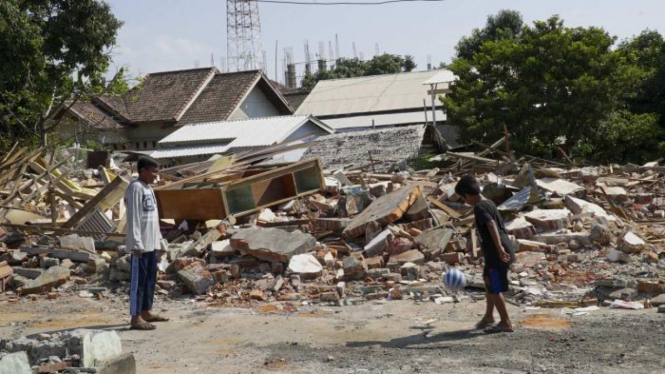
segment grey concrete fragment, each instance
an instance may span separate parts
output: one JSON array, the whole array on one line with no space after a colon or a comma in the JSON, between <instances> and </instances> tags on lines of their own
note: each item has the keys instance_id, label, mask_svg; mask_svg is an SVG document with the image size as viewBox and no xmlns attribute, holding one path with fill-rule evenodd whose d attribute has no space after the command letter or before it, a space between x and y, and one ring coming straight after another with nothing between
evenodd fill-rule
<instances>
[{"instance_id":1,"label":"grey concrete fragment","mask_svg":"<svg viewBox=\"0 0 665 374\"><path fill-rule=\"evenodd\" d=\"M429 249L432 251L432 255L435 256L441 253L445 252L447 246L454 232L452 228L443 226L424 231L414 239L417 244L423 248Z\"/></svg>"},{"instance_id":2,"label":"grey concrete fragment","mask_svg":"<svg viewBox=\"0 0 665 374\"><path fill-rule=\"evenodd\" d=\"M0 374L33 374L28 358L27 354L24 350L20 352L12 353L5 356L0 359Z\"/></svg>"},{"instance_id":3,"label":"grey concrete fragment","mask_svg":"<svg viewBox=\"0 0 665 374\"><path fill-rule=\"evenodd\" d=\"M49 269L43 274L36 279L27 282L20 292L23 295L46 292L63 284L69 279L71 270L57 266Z\"/></svg>"},{"instance_id":4,"label":"grey concrete fragment","mask_svg":"<svg viewBox=\"0 0 665 374\"><path fill-rule=\"evenodd\" d=\"M98 365L98 374L136 374L136 361L134 356L132 353L128 353L107 361L105 361Z\"/></svg>"},{"instance_id":5,"label":"grey concrete fragment","mask_svg":"<svg viewBox=\"0 0 665 374\"><path fill-rule=\"evenodd\" d=\"M44 272L44 270L40 268L32 268L14 267L14 273L22 276L29 279L35 279L42 275Z\"/></svg>"},{"instance_id":6,"label":"grey concrete fragment","mask_svg":"<svg viewBox=\"0 0 665 374\"><path fill-rule=\"evenodd\" d=\"M303 233L299 231L290 232L275 228L266 228L254 227L256 228L243 229L234 234L231 240L231 245L235 248L239 249L243 254L248 254L265 261L276 262L288 262L292 256L309 252L315 248L316 240L312 235Z\"/></svg>"}]
</instances>

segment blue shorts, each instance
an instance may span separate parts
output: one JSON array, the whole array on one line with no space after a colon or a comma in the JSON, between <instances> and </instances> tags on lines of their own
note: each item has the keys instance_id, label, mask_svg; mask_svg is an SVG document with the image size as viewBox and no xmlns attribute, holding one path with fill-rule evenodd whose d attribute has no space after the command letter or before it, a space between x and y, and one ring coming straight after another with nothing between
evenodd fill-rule
<instances>
[{"instance_id":1,"label":"blue shorts","mask_svg":"<svg viewBox=\"0 0 665 374\"><path fill-rule=\"evenodd\" d=\"M484 280L487 293L494 294L504 293L508 291L508 287L509 283L508 278L508 266L500 266L485 266L483 273Z\"/></svg>"}]
</instances>

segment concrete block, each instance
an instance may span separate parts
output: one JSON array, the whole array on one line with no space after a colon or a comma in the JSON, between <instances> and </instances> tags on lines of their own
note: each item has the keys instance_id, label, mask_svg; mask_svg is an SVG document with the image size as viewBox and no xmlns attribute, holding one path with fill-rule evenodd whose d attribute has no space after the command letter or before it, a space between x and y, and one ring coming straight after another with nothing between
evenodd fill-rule
<instances>
[{"instance_id":1,"label":"concrete block","mask_svg":"<svg viewBox=\"0 0 665 374\"><path fill-rule=\"evenodd\" d=\"M292 257L289 263L288 269L294 274L298 274L302 277L307 278L314 278L320 275L323 271L323 267L316 257L311 254L300 254Z\"/></svg>"},{"instance_id":2,"label":"concrete block","mask_svg":"<svg viewBox=\"0 0 665 374\"><path fill-rule=\"evenodd\" d=\"M524 218L538 228L545 230L563 229L570 223L571 213L568 209L549 209L545 210L535 210L524 214Z\"/></svg>"},{"instance_id":3,"label":"concrete block","mask_svg":"<svg viewBox=\"0 0 665 374\"><path fill-rule=\"evenodd\" d=\"M358 280L363 279L366 274L368 270L365 262L363 257L353 254L348 256L343 259L343 263L344 275L346 279L351 280Z\"/></svg>"},{"instance_id":4,"label":"concrete block","mask_svg":"<svg viewBox=\"0 0 665 374\"><path fill-rule=\"evenodd\" d=\"M0 374L33 374L33 372L29 362L27 353L24 351L12 353L5 356L0 359Z\"/></svg>"},{"instance_id":5,"label":"concrete block","mask_svg":"<svg viewBox=\"0 0 665 374\"><path fill-rule=\"evenodd\" d=\"M621 239L619 245L619 250L625 253L639 253L645 248L646 242L642 239L632 232L627 232Z\"/></svg>"},{"instance_id":6,"label":"concrete block","mask_svg":"<svg viewBox=\"0 0 665 374\"><path fill-rule=\"evenodd\" d=\"M414 248L415 244L412 240L402 237L398 237L391 241L387 249L388 254L391 256L397 255L405 252Z\"/></svg>"},{"instance_id":7,"label":"concrete block","mask_svg":"<svg viewBox=\"0 0 665 374\"><path fill-rule=\"evenodd\" d=\"M537 233L536 228L522 216L521 216L505 224L507 232L512 235L519 239L529 239L538 234Z\"/></svg>"},{"instance_id":8,"label":"concrete block","mask_svg":"<svg viewBox=\"0 0 665 374\"><path fill-rule=\"evenodd\" d=\"M603 188L605 192L612 200L621 201L626 201L628 200L627 191L622 187L603 187Z\"/></svg>"},{"instance_id":9,"label":"concrete block","mask_svg":"<svg viewBox=\"0 0 665 374\"><path fill-rule=\"evenodd\" d=\"M109 266L105 259L101 258L94 258L89 261L88 261L87 265L86 270L88 273L93 274L100 273L108 269Z\"/></svg>"},{"instance_id":10,"label":"concrete block","mask_svg":"<svg viewBox=\"0 0 665 374\"><path fill-rule=\"evenodd\" d=\"M365 245L364 249L365 257L367 258L377 256L383 253L388 247L390 243L394 238L394 236L390 230L386 229L377 235L370 241Z\"/></svg>"},{"instance_id":11,"label":"concrete block","mask_svg":"<svg viewBox=\"0 0 665 374\"><path fill-rule=\"evenodd\" d=\"M195 263L187 267L178 271L177 272L178 277L184 282L187 289L191 292L198 295L205 294L210 287L216 283L211 273L206 269L202 267L200 263Z\"/></svg>"},{"instance_id":12,"label":"concrete block","mask_svg":"<svg viewBox=\"0 0 665 374\"><path fill-rule=\"evenodd\" d=\"M326 230L332 231L339 232L343 231L348 225L352 220L349 218L319 218L314 221L314 225L320 229L325 231Z\"/></svg>"},{"instance_id":13,"label":"concrete block","mask_svg":"<svg viewBox=\"0 0 665 374\"><path fill-rule=\"evenodd\" d=\"M46 257L41 257L40 260L40 267L43 269L47 269L54 266L59 266L60 264L60 260L56 258Z\"/></svg>"},{"instance_id":14,"label":"concrete block","mask_svg":"<svg viewBox=\"0 0 665 374\"><path fill-rule=\"evenodd\" d=\"M408 251L392 257L391 256L391 260L395 260L398 264L402 265L408 262L411 262L418 265L424 265L425 261L425 257L420 251L416 250L410 250Z\"/></svg>"},{"instance_id":15,"label":"concrete block","mask_svg":"<svg viewBox=\"0 0 665 374\"><path fill-rule=\"evenodd\" d=\"M98 374L136 374L136 361L134 356L131 352L117 357L110 360L104 361L98 365Z\"/></svg>"},{"instance_id":16,"label":"concrete block","mask_svg":"<svg viewBox=\"0 0 665 374\"><path fill-rule=\"evenodd\" d=\"M29 279L35 279L42 275L44 273L44 269L38 268L13 267L14 271L14 273L22 276Z\"/></svg>"},{"instance_id":17,"label":"concrete block","mask_svg":"<svg viewBox=\"0 0 665 374\"><path fill-rule=\"evenodd\" d=\"M439 262L430 261L425 265L429 271L435 273L439 274L442 273L443 269L443 263Z\"/></svg>"},{"instance_id":18,"label":"concrete block","mask_svg":"<svg viewBox=\"0 0 665 374\"><path fill-rule=\"evenodd\" d=\"M254 227L256 228L243 229L234 234L231 240L231 245L235 248L239 249L243 254L248 254L265 261L274 262L282 262L287 263L292 256L309 252L315 248L316 240L312 235L303 233L299 231L289 232L282 229Z\"/></svg>"},{"instance_id":19,"label":"concrete block","mask_svg":"<svg viewBox=\"0 0 665 374\"><path fill-rule=\"evenodd\" d=\"M365 263L366 263L368 269L383 268L385 264L383 257L379 256L375 257L365 259Z\"/></svg>"},{"instance_id":20,"label":"concrete block","mask_svg":"<svg viewBox=\"0 0 665 374\"><path fill-rule=\"evenodd\" d=\"M21 290L20 293L24 295L47 292L54 288L56 288L65 283L70 278L70 270L58 266L48 269L46 272L35 279L27 282Z\"/></svg>"},{"instance_id":21,"label":"concrete block","mask_svg":"<svg viewBox=\"0 0 665 374\"><path fill-rule=\"evenodd\" d=\"M94 330L81 329L70 332L63 333L63 340L68 341L68 345L71 353L81 354L81 365L84 367L95 367L105 361L118 357L122 352L122 348L120 336L114 331L102 331Z\"/></svg>"},{"instance_id":22,"label":"concrete block","mask_svg":"<svg viewBox=\"0 0 665 374\"><path fill-rule=\"evenodd\" d=\"M236 249L231 246L229 238L228 240L216 241L211 244L212 256L218 258L226 258L235 256L237 252Z\"/></svg>"}]
</instances>

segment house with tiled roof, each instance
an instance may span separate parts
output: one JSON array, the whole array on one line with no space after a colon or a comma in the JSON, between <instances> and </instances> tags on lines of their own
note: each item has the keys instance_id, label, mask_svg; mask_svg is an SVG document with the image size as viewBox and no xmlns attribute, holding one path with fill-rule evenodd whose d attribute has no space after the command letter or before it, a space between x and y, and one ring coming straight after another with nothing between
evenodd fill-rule
<instances>
[{"instance_id":1,"label":"house with tiled roof","mask_svg":"<svg viewBox=\"0 0 665 374\"><path fill-rule=\"evenodd\" d=\"M252 118L288 115L294 113L287 100L273 86L263 73L257 70L231 73L221 73L215 68L196 69L162 72L148 74L141 83L122 96L105 95L92 98L90 102L74 104L67 114L70 118L78 119L75 128L88 126L87 131L101 133L98 127L91 127L93 123L103 124L104 134L109 129L113 129L117 136L116 140L104 142L119 150L150 151L156 149L159 141L184 125ZM62 126L71 129L71 123ZM70 130L61 133L71 134Z\"/></svg>"}]
</instances>

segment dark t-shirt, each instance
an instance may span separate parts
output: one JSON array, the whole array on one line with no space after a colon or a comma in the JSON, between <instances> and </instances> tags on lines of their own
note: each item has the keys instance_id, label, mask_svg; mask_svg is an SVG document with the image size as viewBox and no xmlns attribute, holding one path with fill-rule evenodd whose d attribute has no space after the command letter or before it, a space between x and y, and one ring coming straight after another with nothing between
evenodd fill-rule
<instances>
[{"instance_id":1,"label":"dark t-shirt","mask_svg":"<svg viewBox=\"0 0 665 374\"><path fill-rule=\"evenodd\" d=\"M474 214L476 226L481 240L481 246L485 260L485 265L491 267L508 264L501 261L499 257L498 252L493 240L487 223L493 220L496 224L500 236L501 242L505 250L511 255L510 264L515 260L514 251L503 221L499 213L495 204L490 200L483 200L474 207Z\"/></svg>"}]
</instances>

